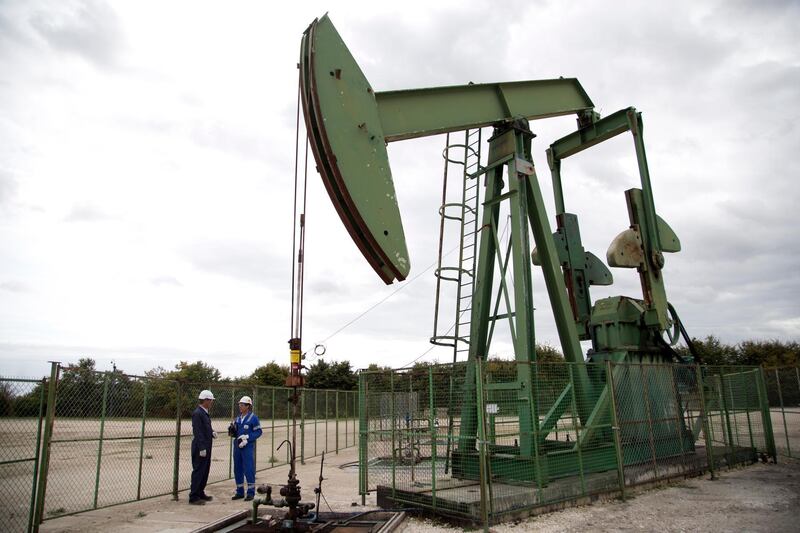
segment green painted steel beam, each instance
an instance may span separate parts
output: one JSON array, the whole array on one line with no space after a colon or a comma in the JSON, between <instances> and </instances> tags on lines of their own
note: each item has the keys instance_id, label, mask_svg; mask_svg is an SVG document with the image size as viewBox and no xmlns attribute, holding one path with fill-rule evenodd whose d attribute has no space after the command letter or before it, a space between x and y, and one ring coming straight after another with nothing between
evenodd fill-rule
<instances>
[{"instance_id":1,"label":"green painted steel beam","mask_svg":"<svg viewBox=\"0 0 800 533\"><path fill-rule=\"evenodd\" d=\"M569 406L574 394L572 383L568 383L560 394L544 417L540 425L539 432L539 442L543 444L551 432L556 426L558 422L566 411ZM570 376L572 373L572 364L568 363L570 371Z\"/></svg>"},{"instance_id":2,"label":"green painted steel beam","mask_svg":"<svg viewBox=\"0 0 800 533\"><path fill-rule=\"evenodd\" d=\"M300 69L300 96L306 128L318 171L334 206L354 242L379 277L387 284L406 279L410 271L410 261L386 147L388 142L474 128L522 118L535 119L571 114L585 116L594 106L576 78L480 84L394 91L376 93L328 17L324 16L309 26L301 40Z\"/></svg>"},{"instance_id":3,"label":"green painted steel beam","mask_svg":"<svg viewBox=\"0 0 800 533\"><path fill-rule=\"evenodd\" d=\"M385 140L389 142L493 125L501 121L520 118L532 120L579 113L593 108L593 104L577 79L571 78L452 86L379 92L375 94L381 124Z\"/></svg>"},{"instance_id":4,"label":"green painted steel beam","mask_svg":"<svg viewBox=\"0 0 800 533\"><path fill-rule=\"evenodd\" d=\"M548 161L554 161L569 157L629 130L630 126L627 113L634 108L627 108L616 112L570 134L552 143L548 151Z\"/></svg>"}]
</instances>

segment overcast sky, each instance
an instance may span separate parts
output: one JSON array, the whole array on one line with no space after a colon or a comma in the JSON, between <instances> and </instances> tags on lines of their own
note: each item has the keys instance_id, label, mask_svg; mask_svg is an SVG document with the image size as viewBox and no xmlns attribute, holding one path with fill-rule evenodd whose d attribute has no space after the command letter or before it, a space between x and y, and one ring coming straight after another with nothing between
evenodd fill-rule
<instances>
[{"instance_id":1,"label":"overcast sky","mask_svg":"<svg viewBox=\"0 0 800 533\"><path fill-rule=\"evenodd\" d=\"M202 359L230 376L245 374L266 361L288 362L295 115L299 43L307 24L327 11L375 90L576 76L603 115L631 105L642 111L656 208L682 240L683 251L666 257L666 291L693 336L715 334L724 340L800 338L800 265L797 227L800 136L800 3L793 1L732 1L610 2L465 1L340 3L23 1L0 0L0 375L40 376L47 372L49 359L71 362L88 355L104 370L115 364L131 373ZM385 286L364 261L333 210L312 164L309 186L305 347L322 340L402 285ZM434 276L430 270L326 343L329 359L402 366L426 351L432 330ZM637 185L636 163L629 134L563 163L567 210L579 214L585 247L602 258L613 237L628 226L623 190ZM411 279L435 262L444 137L391 143L389 153L412 263ZM534 123L534 156L552 222L553 206L544 149L575 126L573 116ZM558 343L541 276L535 275L537 341ZM640 294L635 271L615 270L615 285L592 292L594 297ZM423 359L449 360L447 349L435 349ZM508 344L501 335L495 353L508 354Z\"/></svg>"}]
</instances>

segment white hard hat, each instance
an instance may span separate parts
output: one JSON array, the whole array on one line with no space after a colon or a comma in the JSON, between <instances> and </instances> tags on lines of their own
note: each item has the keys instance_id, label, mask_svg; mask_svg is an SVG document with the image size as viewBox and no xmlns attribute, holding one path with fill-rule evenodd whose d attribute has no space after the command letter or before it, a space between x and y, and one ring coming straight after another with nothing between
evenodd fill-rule
<instances>
[{"instance_id":1,"label":"white hard hat","mask_svg":"<svg viewBox=\"0 0 800 533\"><path fill-rule=\"evenodd\" d=\"M198 399L200 400L204 400L208 399L213 400L215 399L214 396L210 390L202 390L199 395Z\"/></svg>"},{"instance_id":2,"label":"white hard hat","mask_svg":"<svg viewBox=\"0 0 800 533\"><path fill-rule=\"evenodd\" d=\"M243 403L248 404L252 406L253 404L252 399L248 396L243 396L239 401L239 403Z\"/></svg>"}]
</instances>

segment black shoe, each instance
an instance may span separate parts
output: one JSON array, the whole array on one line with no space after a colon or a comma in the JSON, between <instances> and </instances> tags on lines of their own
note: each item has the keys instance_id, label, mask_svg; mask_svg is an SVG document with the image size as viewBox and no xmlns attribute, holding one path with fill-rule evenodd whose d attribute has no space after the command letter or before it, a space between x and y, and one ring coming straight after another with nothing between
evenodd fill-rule
<instances>
[{"instance_id":1,"label":"black shoe","mask_svg":"<svg viewBox=\"0 0 800 533\"><path fill-rule=\"evenodd\" d=\"M200 499L207 502L213 500L213 496L207 495L203 495L199 497L201 498Z\"/></svg>"},{"instance_id":2,"label":"black shoe","mask_svg":"<svg viewBox=\"0 0 800 533\"><path fill-rule=\"evenodd\" d=\"M232 500L236 500L243 499L244 497L244 495L236 494L230 499Z\"/></svg>"},{"instance_id":3,"label":"black shoe","mask_svg":"<svg viewBox=\"0 0 800 533\"><path fill-rule=\"evenodd\" d=\"M243 499L246 501L252 501L254 499L254 495L248 495Z\"/></svg>"},{"instance_id":4,"label":"black shoe","mask_svg":"<svg viewBox=\"0 0 800 533\"><path fill-rule=\"evenodd\" d=\"M201 499L196 499L194 500L190 500L189 503L191 505L205 505L205 501Z\"/></svg>"}]
</instances>

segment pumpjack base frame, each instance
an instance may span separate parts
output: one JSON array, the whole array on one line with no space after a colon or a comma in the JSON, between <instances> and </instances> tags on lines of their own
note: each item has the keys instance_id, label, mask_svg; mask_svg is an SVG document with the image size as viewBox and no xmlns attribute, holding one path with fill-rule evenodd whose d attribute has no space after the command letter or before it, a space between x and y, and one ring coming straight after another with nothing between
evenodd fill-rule
<instances>
[{"instance_id":1,"label":"pumpjack base frame","mask_svg":"<svg viewBox=\"0 0 800 533\"><path fill-rule=\"evenodd\" d=\"M547 485L553 480L578 475L582 463L584 473L595 473L617 469L615 448L612 442L603 443L580 451L580 461L578 451L571 444L558 441L547 441L542 448L542 454L539 459L538 468L535 458L521 456L514 452L514 447L509 447L506 454L498 447L490 452L490 468L493 478L511 482L532 482ZM452 456L453 476L460 479L479 480L479 452L462 452L455 450ZM669 439L662 439L659 444L660 452L659 460L683 454L694 454L695 450L691 443L684 439L683 444L677 435ZM623 451L623 460L626 467L646 462L651 460L649 447L645 446L628 445Z\"/></svg>"},{"instance_id":2,"label":"pumpjack base frame","mask_svg":"<svg viewBox=\"0 0 800 533\"><path fill-rule=\"evenodd\" d=\"M574 475L552 480L545 486L540 487L534 482L529 483L492 481L492 511L489 516L492 525L506 521L520 519L566 508L589 504L595 501L614 498L619 495L617 469L608 470L584 474L584 490ZM449 480L438 480L434 499L430 487L423 486L401 489L381 485L377 487L377 505L386 509L396 509L407 507L419 508L431 516L445 517L454 522L467 526L477 527L481 525L481 509L480 482L453 478ZM676 479L700 476L709 470L705 447L699 445L694 452L670 458L659 460L658 474L652 469L652 463L643 463L625 467L624 472L626 491L630 488L645 489ZM756 462L758 458L756 449L751 447L714 447L712 451L715 468Z\"/></svg>"}]
</instances>

